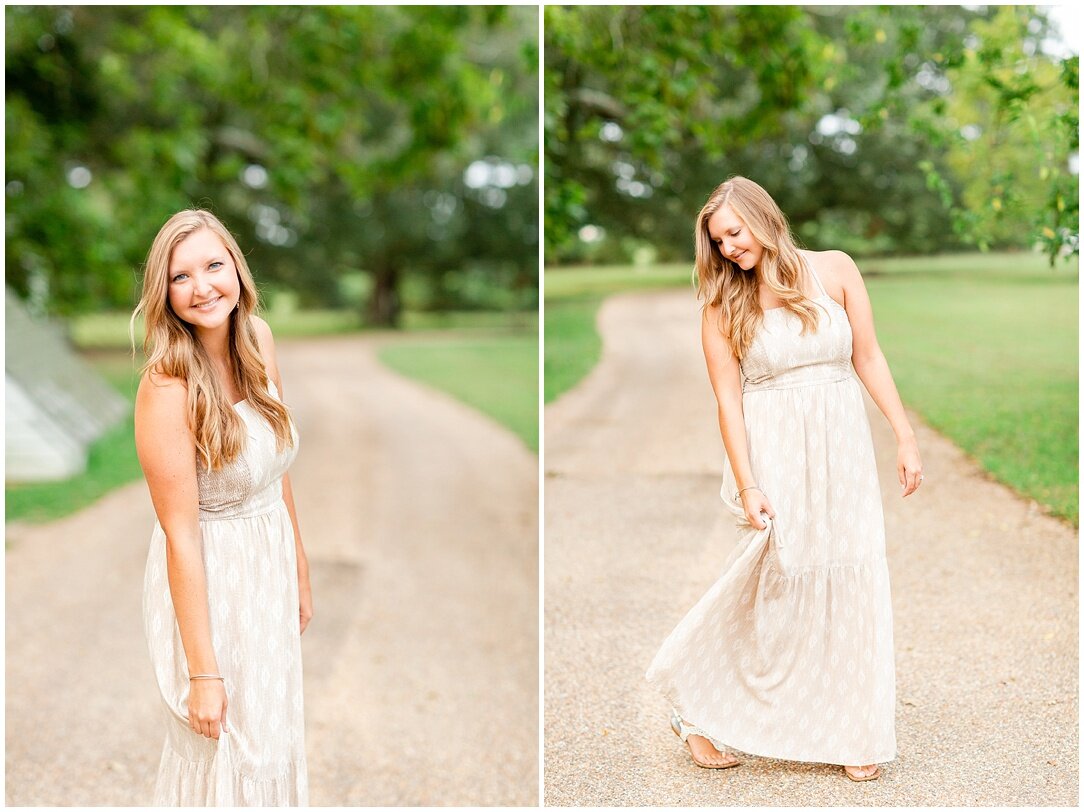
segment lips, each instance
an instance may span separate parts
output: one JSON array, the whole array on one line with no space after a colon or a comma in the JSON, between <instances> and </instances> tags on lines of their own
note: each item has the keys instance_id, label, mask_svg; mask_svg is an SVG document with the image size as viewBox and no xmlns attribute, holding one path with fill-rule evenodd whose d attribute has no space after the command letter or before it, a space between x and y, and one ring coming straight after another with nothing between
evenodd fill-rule
<instances>
[{"instance_id":1,"label":"lips","mask_svg":"<svg viewBox=\"0 0 1084 812\"><path fill-rule=\"evenodd\" d=\"M195 305L193 305L193 309L207 310L211 309L223 298L219 296L215 298L206 302Z\"/></svg>"}]
</instances>

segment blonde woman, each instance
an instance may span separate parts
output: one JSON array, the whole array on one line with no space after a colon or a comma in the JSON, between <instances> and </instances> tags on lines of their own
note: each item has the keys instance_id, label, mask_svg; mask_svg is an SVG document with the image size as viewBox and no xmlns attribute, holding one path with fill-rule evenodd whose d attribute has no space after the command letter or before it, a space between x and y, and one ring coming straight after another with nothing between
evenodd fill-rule
<instances>
[{"instance_id":1,"label":"blonde woman","mask_svg":"<svg viewBox=\"0 0 1084 812\"><path fill-rule=\"evenodd\" d=\"M895 759L895 683L892 618L881 499L869 426L858 379L891 424L898 443L896 467L903 498L914 492L924 480L917 444L884 356L877 343L869 298L856 264L842 251L800 251L778 206L761 186L736 176L717 187L699 214L695 230L699 297L703 302L702 341L726 455L721 497L740 525L739 545L721 577L671 633L652 662L647 676L673 704L671 724L699 766L720 769L740 763L724 746L765 757L842 765L848 778L862 782L880 777L879 763Z\"/></svg>"},{"instance_id":2,"label":"blonde woman","mask_svg":"<svg viewBox=\"0 0 1084 812\"><path fill-rule=\"evenodd\" d=\"M155 790L155 806L279 806L307 804L307 774L304 744L300 636L313 615L308 570L287 470L297 453L297 434L285 405L271 331L255 314L257 293L249 268L234 238L213 214L199 209L175 213L161 228L148 254L141 299L132 318L145 317L147 361L135 403L136 446L156 514L145 576L143 606L145 630L165 711L166 737Z\"/></svg>"}]
</instances>

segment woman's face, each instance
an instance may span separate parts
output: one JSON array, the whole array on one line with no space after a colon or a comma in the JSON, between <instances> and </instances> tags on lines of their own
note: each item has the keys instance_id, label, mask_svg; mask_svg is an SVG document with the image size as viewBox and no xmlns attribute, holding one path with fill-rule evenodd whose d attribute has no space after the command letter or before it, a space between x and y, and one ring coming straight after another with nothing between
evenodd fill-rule
<instances>
[{"instance_id":1,"label":"woman's face","mask_svg":"<svg viewBox=\"0 0 1084 812\"><path fill-rule=\"evenodd\" d=\"M176 315L199 330L212 331L228 323L230 315L240 296L240 282L234 261L220 238L210 229L202 228L192 233L174 248L168 267L168 300Z\"/></svg>"},{"instance_id":2,"label":"woman's face","mask_svg":"<svg viewBox=\"0 0 1084 812\"><path fill-rule=\"evenodd\" d=\"M743 220L728 206L722 206L708 219L707 226L709 235L722 255L739 265L745 271L752 269L760 262L764 247L752 236Z\"/></svg>"}]
</instances>

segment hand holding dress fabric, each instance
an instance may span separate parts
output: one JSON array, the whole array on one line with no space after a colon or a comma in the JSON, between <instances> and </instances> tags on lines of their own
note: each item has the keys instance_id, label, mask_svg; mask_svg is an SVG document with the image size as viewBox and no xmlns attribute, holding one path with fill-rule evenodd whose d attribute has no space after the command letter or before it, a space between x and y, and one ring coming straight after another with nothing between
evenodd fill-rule
<instances>
[{"instance_id":1,"label":"hand holding dress fabric","mask_svg":"<svg viewBox=\"0 0 1084 812\"><path fill-rule=\"evenodd\" d=\"M758 489L752 488L744 491L741 495L742 504L744 508L746 517L750 524L758 530L763 530L767 526L760 514L766 513L770 519L775 517L775 511L772 507L766 495Z\"/></svg>"}]
</instances>

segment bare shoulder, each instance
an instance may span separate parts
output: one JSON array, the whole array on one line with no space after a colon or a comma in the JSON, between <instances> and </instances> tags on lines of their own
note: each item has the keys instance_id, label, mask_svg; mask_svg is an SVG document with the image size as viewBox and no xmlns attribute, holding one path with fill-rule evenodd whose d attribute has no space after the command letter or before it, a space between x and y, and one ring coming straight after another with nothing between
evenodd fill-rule
<instances>
[{"instance_id":1,"label":"bare shoulder","mask_svg":"<svg viewBox=\"0 0 1084 812\"><path fill-rule=\"evenodd\" d=\"M156 510L163 522L176 517L177 505L184 501L185 510L196 505L196 441L188 419L188 385L183 379L163 374L155 369L145 373L137 390L134 419L135 442L137 455L147 481Z\"/></svg>"},{"instance_id":2,"label":"bare shoulder","mask_svg":"<svg viewBox=\"0 0 1084 812\"><path fill-rule=\"evenodd\" d=\"M725 324L722 319L722 309L720 305L705 304L702 309L701 336L705 352L721 352L726 355L733 355Z\"/></svg>"},{"instance_id":3,"label":"bare shoulder","mask_svg":"<svg viewBox=\"0 0 1084 812\"><path fill-rule=\"evenodd\" d=\"M253 315L251 319L256 334L258 346L265 367L281 395L282 383L278 367L273 335L270 327L265 320L257 316Z\"/></svg>"},{"instance_id":4,"label":"bare shoulder","mask_svg":"<svg viewBox=\"0 0 1084 812\"><path fill-rule=\"evenodd\" d=\"M149 370L143 375L136 393L134 416L137 451L142 459L157 444L164 442L178 442L189 433L188 420L188 383L180 378L167 375L155 370Z\"/></svg>"},{"instance_id":5,"label":"bare shoulder","mask_svg":"<svg viewBox=\"0 0 1084 812\"><path fill-rule=\"evenodd\" d=\"M860 272L855 262L850 255L841 250L828 250L817 252L809 252L812 256L819 274L823 270L822 276L827 275L840 286L845 286L861 276Z\"/></svg>"},{"instance_id":6,"label":"bare shoulder","mask_svg":"<svg viewBox=\"0 0 1084 812\"><path fill-rule=\"evenodd\" d=\"M187 382L180 378L168 375L156 369L145 371L140 381L136 396L136 404L160 408L167 408L185 405L187 397Z\"/></svg>"},{"instance_id":7,"label":"bare shoulder","mask_svg":"<svg viewBox=\"0 0 1084 812\"><path fill-rule=\"evenodd\" d=\"M846 252L839 250L827 250L823 251L802 251L816 271L817 275L830 295L838 301L846 301L847 292L863 285L861 274L855 262Z\"/></svg>"},{"instance_id":8,"label":"bare shoulder","mask_svg":"<svg viewBox=\"0 0 1084 812\"><path fill-rule=\"evenodd\" d=\"M273 351L274 345L274 341L272 331L268 323L262 318L252 314L251 319L258 341L261 351Z\"/></svg>"},{"instance_id":9,"label":"bare shoulder","mask_svg":"<svg viewBox=\"0 0 1084 812\"><path fill-rule=\"evenodd\" d=\"M267 322L260 317L253 315L251 317L254 330L257 338L258 348L263 359L265 366L273 373L273 377L277 377L277 364L274 340L271 328Z\"/></svg>"},{"instance_id":10,"label":"bare shoulder","mask_svg":"<svg viewBox=\"0 0 1084 812\"><path fill-rule=\"evenodd\" d=\"M705 303L701 309L702 327L706 329L709 325L715 332L724 333L725 327L722 323L722 307L718 304Z\"/></svg>"}]
</instances>

